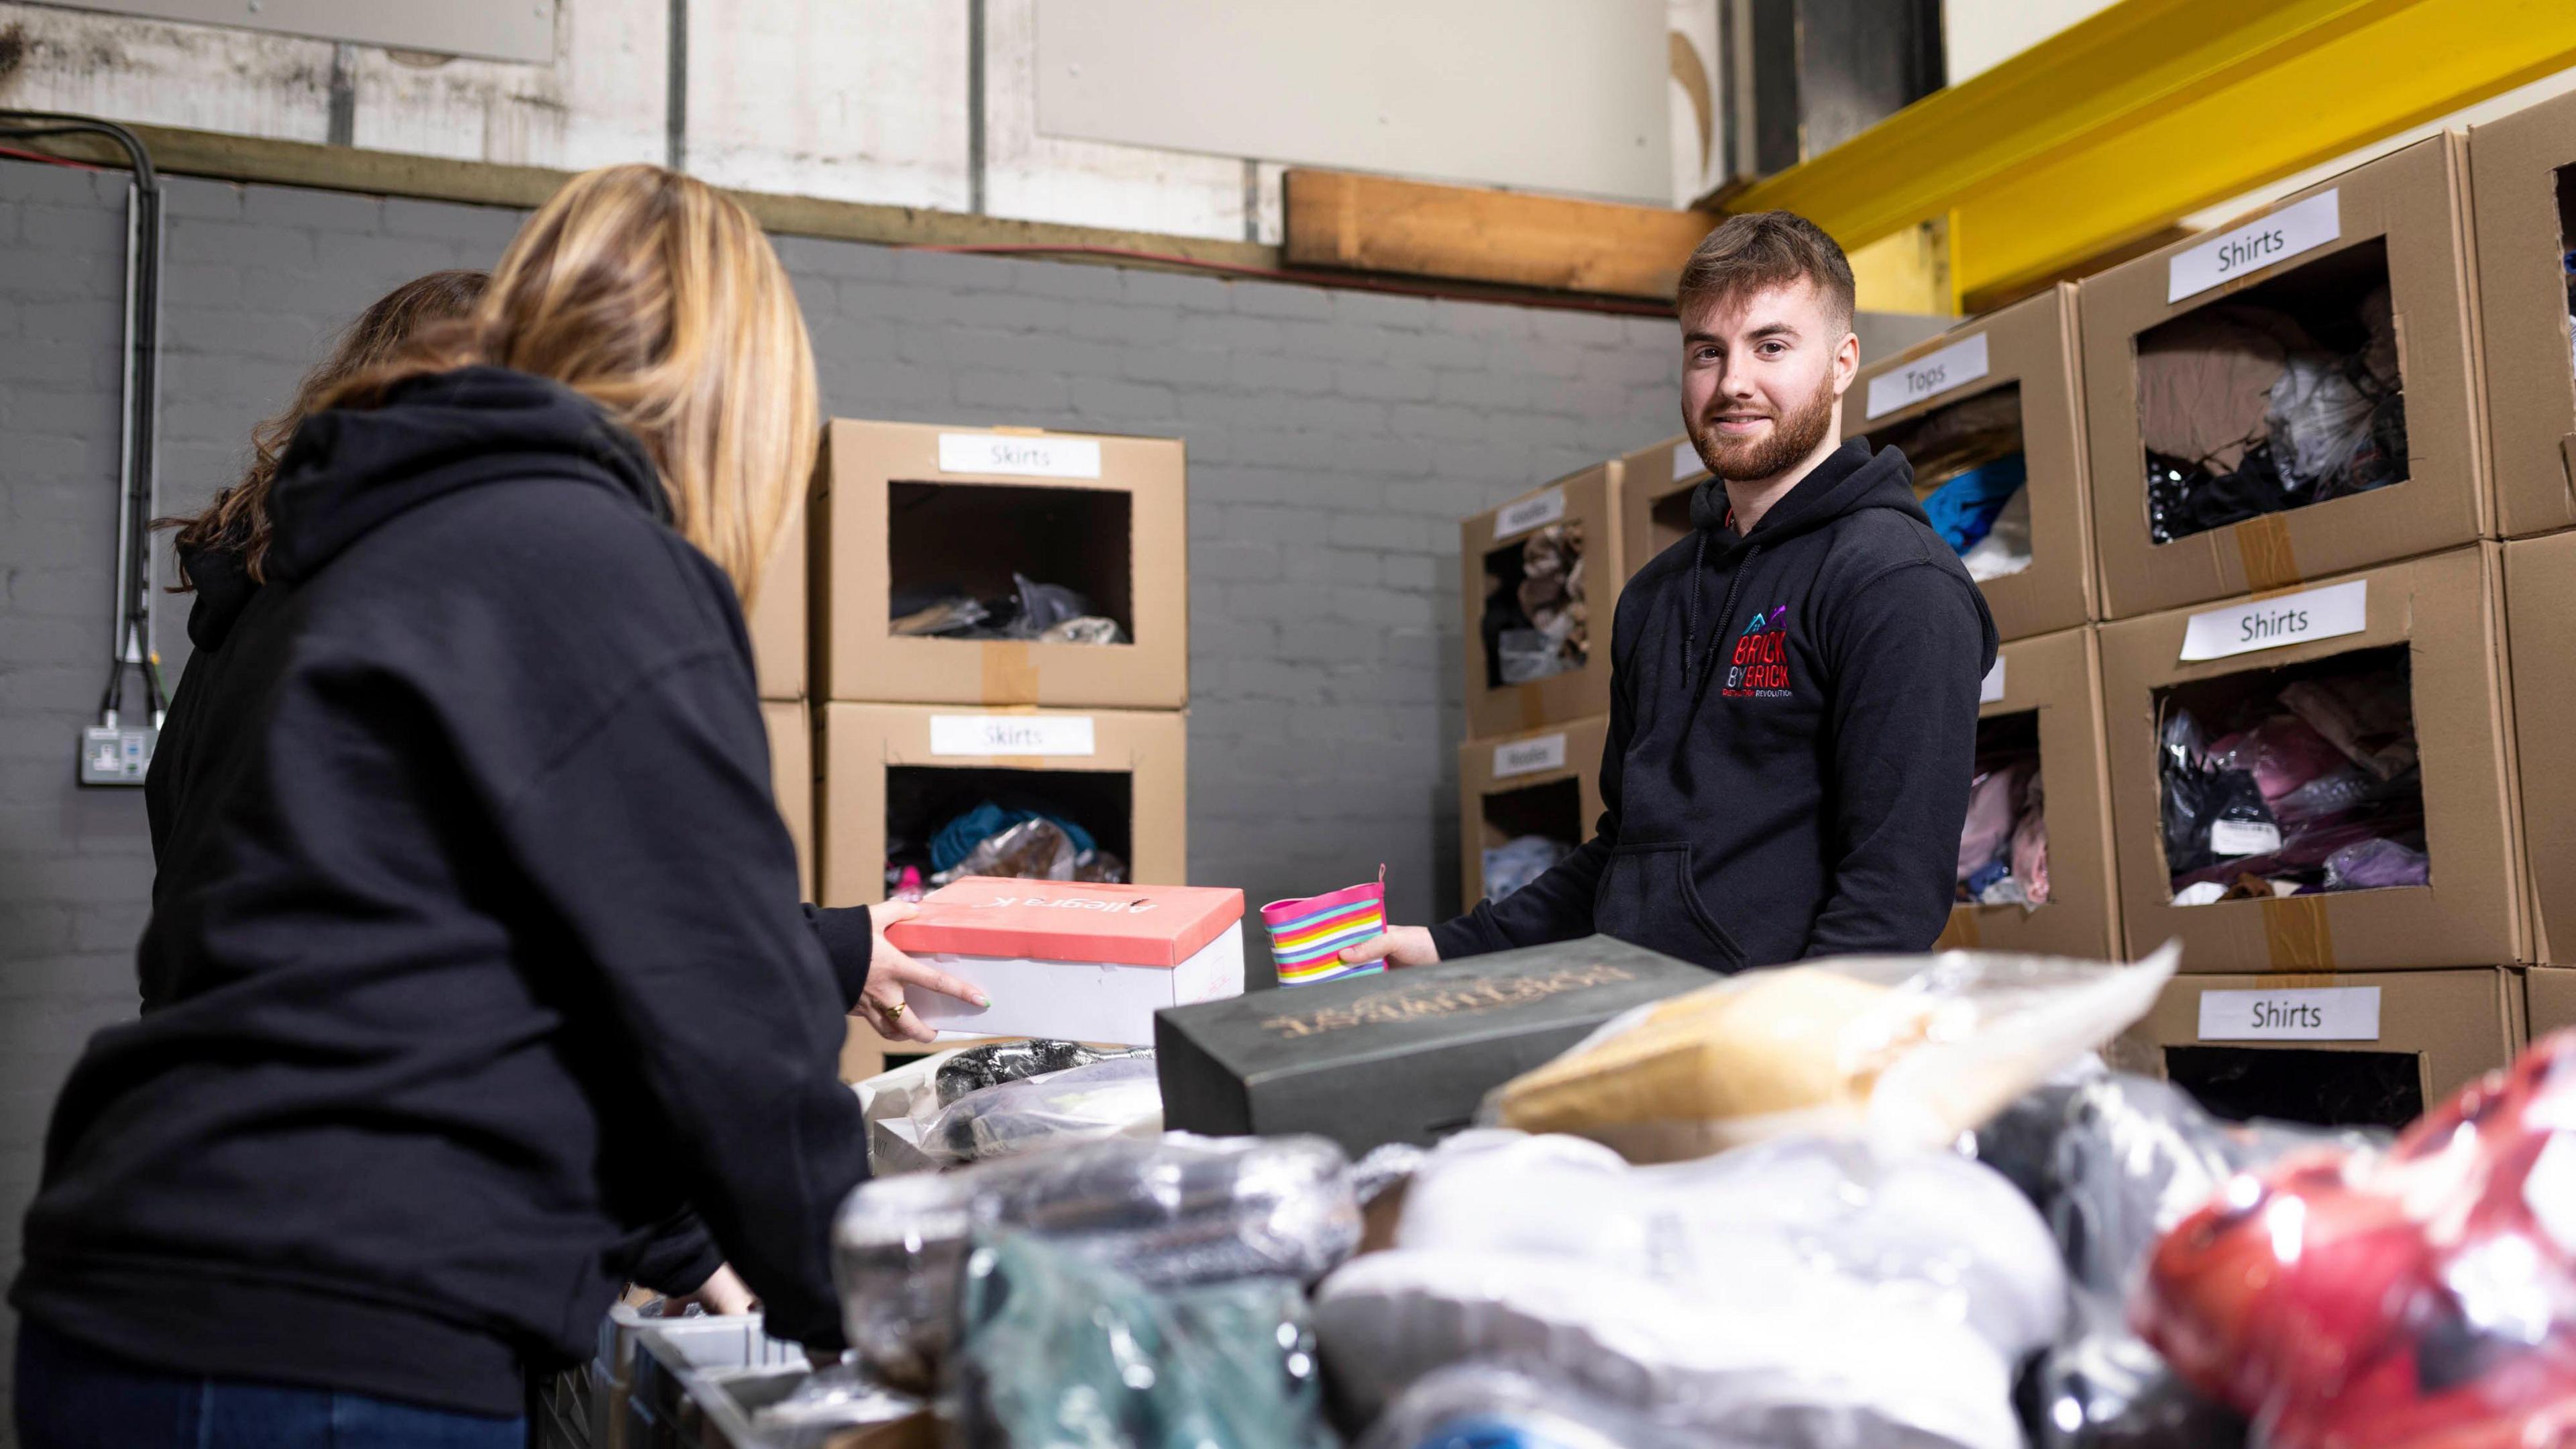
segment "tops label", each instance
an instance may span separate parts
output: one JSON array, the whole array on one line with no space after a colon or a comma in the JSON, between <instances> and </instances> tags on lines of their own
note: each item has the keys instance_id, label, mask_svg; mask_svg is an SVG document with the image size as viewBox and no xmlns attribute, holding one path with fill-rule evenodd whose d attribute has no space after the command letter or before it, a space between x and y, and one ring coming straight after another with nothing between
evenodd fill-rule
<instances>
[{"instance_id":1,"label":"tops label","mask_svg":"<svg viewBox=\"0 0 2576 1449\"><path fill-rule=\"evenodd\" d=\"M2174 255L2169 261L2168 304L2173 303L2301 253L2332 243L2340 238L2339 190L2328 190Z\"/></svg>"},{"instance_id":2,"label":"tops label","mask_svg":"<svg viewBox=\"0 0 2576 1449\"><path fill-rule=\"evenodd\" d=\"M2198 662L2363 632L2367 627L2367 579L2194 613L2190 618L2179 656L2182 662Z\"/></svg>"},{"instance_id":3,"label":"tops label","mask_svg":"<svg viewBox=\"0 0 2576 1449\"><path fill-rule=\"evenodd\" d=\"M1497 513L1495 534L1498 540L1535 529L1562 520L1567 512L1567 501L1563 488L1550 488L1535 496L1506 506Z\"/></svg>"},{"instance_id":4,"label":"tops label","mask_svg":"<svg viewBox=\"0 0 2576 1449\"><path fill-rule=\"evenodd\" d=\"M1998 703L2006 696L2006 660L1999 656L1994 664L1984 677L1981 684L1979 700L1980 704Z\"/></svg>"},{"instance_id":5,"label":"tops label","mask_svg":"<svg viewBox=\"0 0 2576 1449\"><path fill-rule=\"evenodd\" d=\"M1686 440L1673 446L1671 464L1672 481L1678 482L1708 472L1707 467L1693 444Z\"/></svg>"},{"instance_id":6,"label":"tops label","mask_svg":"<svg viewBox=\"0 0 2576 1449\"><path fill-rule=\"evenodd\" d=\"M1090 716L976 715L944 715L933 715L930 722L931 752L934 756L992 757L1007 756L1093 756L1096 752L1094 721Z\"/></svg>"},{"instance_id":7,"label":"tops label","mask_svg":"<svg viewBox=\"0 0 2576 1449\"><path fill-rule=\"evenodd\" d=\"M1100 443L1093 439L986 434L939 434L939 471L951 473L1097 479L1102 476Z\"/></svg>"},{"instance_id":8,"label":"tops label","mask_svg":"<svg viewBox=\"0 0 2576 1449\"><path fill-rule=\"evenodd\" d=\"M1501 744L1495 747L1492 772L1497 779L1563 768L1566 762L1567 738L1563 732L1535 738Z\"/></svg>"},{"instance_id":9,"label":"tops label","mask_svg":"<svg viewBox=\"0 0 2576 1449\"><path fill-rule=\"evenodd\" d=\"M1867 401L1866 418L1873 419L1913 403L1947 392L1989 375L1988 336L1981 332L1871 379Z\"/></svg>"}]
</instances>

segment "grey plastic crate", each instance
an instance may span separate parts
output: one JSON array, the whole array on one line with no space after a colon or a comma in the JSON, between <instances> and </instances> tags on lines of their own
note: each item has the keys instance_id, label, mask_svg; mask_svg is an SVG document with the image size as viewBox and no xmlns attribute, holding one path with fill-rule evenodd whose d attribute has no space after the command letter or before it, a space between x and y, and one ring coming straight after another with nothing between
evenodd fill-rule
<instances>
[{"instance_id":1,"label":"grey plastic crate","mask_svg":"<svg viewBox=\"0 0 2576 1449\"><path fill-rule=\"evenodd\" d=\"M614 1438L601 1438L597 1449L678 1449L729 1442L687 1436L684 1426L694 1427L701 1416L690 1413L692 1386L713 1375L804 1366L802 1346L766 1334L759 1314L670 1319L645 1319L633 1328L622 1414L611 1414Z\"/></svg>"}]
</instances>

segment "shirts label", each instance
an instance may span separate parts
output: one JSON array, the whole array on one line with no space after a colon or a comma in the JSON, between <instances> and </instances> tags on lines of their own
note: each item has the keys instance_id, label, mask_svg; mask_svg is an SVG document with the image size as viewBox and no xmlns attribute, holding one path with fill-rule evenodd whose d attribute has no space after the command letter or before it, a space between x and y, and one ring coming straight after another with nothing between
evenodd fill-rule
<instances>
[{"instance_id":1,"label":"shirts label","mask_svg":"<svg viewBox=\"0 0 2576 1449\"><path fill-rule=\"evenodd\" d=\"M2350 582L2192 614L2178 658L2184 662L2199 662L2364 632L2367 627L2367 579Z\"/></svg>"},{"instance_id":2,"label":"shirts label","mask_svg":"<svg viewBox=\"0 0 2576 1449\"><path fill-rule=\"evenodd\" d=\"M2377 1041L2380 1035L2381 987L2265 990L2204 990L2199 997L2198 1039L2204 1041Z\"/></svg>"},{"instance_id":3,"label":"shirts label","mask_svg":"<svg viewBox=\"0 0 2576 1449\"><path fill-rule=\"evenodd\" d=\"M1497 745L1494 750L1492 774L1499 779L1563 768L1566 762L1567 735L1559 733Z\"/></svg>"},{"instance_id":4,"label":"shirts label","mask_svg":"<svg viewBox=\"0 0 2576 1449\"><path fill-rule=\"evenodd\" d=\"M1979 702L1985 704L2002 702L2006 694L2006 660L1999 656L1990 670L1986 673L1981 684Z\"/></svg>"},{"instance_id":5,"label":"shirts label","mask_svg":"<svg viewBox=\"0 0 2576 1449\"><path fill-rule=\"evenodd\" d=\"M2332 243L2340 238L2339 190L2328 190L2174 255L2169 262L2168 304L2173 303L2301 253Z\"/></svg>"},{"instance_id":6,"label":"shirts label","mask_svg":"<svg viewBox=\"0 0 2576 1449\"><path fill-rule=\"evenodd\" d=\"M1096 753L1094 719L1088 716L969 715L933 715L930 722L931 752L934 756L992 757L999 756L1050 756L1089 757Z\"/></svg>"},{"instance_id":7,"label":"shirts label","mask_svg":"<svg viewBox=\"0 0 2576 1449\"><path fill-rule=\"evenodd\" d=\"M1686 440L1673 447L1671 464L1672 480L1678 482L1706 473L1708 469L1692 444Z\"/></svg>"},{"instance_id":8,"label":"shirts label","mask_svg":"<svg viewBox=\"0 0 2576 1449\"><path fill-rule=\"evenodd\" d=\"M1042 477L1099 479L1102 475L1100 443L1090 439L983 434L939 434L939 470L944 473L989 474Z\"/></svg>"},{"instance_id":9,"label":"shirts label","mask_svg":"<svg viewBox=\"0 0 2576 1449\"><path fill-rule=\"evenodd\" d=\"M1535 496L1506 506L1497 513L1496 536L1498 540L1560 521L1567 512L1567 502L1563 488L1551 488Z\"/></svg>"},{"instance_id":10,"label":"shirts label","mask_svg":"<svg viewBox=\"0 0 2576 1449\"><path fill-rule=\"evenodd\" d=\"M1981 332L1871 379L1865 416L1871 419L1986 377L1989 371L1988 337Z\"/></svg>"}]
</instances>

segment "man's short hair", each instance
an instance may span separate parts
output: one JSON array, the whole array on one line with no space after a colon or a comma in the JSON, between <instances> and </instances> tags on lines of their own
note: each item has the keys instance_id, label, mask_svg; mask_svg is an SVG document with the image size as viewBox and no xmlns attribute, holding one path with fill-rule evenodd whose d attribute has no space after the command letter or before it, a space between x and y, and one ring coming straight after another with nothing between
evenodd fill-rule
<instances>
[{"instance_id":1,"label":"man's short hair","mask_svg":"<svg viewBox=\"0 0 2576 1449\"><path fill-rule=\"evenodd\" d=\"M1677 301L1681 312L1713 300L1747 295L1766 288L1808 280L1816 287L1828 314L1848 330L1856 307L1854 276L1844 252L1828 234L1808 219L1788 211L1768 211L1730 216L1703 239L1681 273Z\"/></svg>"}]
</instances>

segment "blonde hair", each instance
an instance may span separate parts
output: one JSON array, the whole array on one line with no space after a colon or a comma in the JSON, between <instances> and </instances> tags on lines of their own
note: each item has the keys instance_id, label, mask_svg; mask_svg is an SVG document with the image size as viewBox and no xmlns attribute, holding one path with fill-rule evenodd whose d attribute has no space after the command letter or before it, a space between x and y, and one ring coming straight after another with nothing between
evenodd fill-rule
<instances>
[{"instance_id":1,"label":"blonde hair","mask_svg":"<svg viewBox=\"0 0 2576 1449\"><path fill-rule=\"evenodd\" d=\"M596 169L573 178L535 213L507 248L478 306L463 322L430 329L406 359L350 382L331 405L368 406L401 378L483 362L553 379L589 398L641 442L658 467L677 531L719 565L747 607L765 564L793 521L819 446L820 410L810 342L790 281L758 225L741 206L695 178L648 164Z\"/></svg>"}]
</instances>

